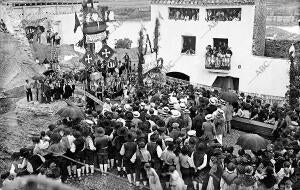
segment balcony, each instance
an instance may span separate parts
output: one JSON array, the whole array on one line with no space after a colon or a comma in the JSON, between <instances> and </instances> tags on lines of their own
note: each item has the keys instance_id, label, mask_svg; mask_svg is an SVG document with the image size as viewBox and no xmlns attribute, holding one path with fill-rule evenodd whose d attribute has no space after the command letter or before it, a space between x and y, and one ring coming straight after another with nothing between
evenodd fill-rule
<instances>
[{"instance_id":1,"label":"balcony","mask_svg":"<svg viewBox=\"0 0 300 190\"><path fill-rule=\"evenodd\" d=\"M211 72L225 73L229 73L229 72L231 68L231 55L229 54L221 54L216 56L212 55L205 55L205 69L207 69Z\"/></svg>"}]
</instances>

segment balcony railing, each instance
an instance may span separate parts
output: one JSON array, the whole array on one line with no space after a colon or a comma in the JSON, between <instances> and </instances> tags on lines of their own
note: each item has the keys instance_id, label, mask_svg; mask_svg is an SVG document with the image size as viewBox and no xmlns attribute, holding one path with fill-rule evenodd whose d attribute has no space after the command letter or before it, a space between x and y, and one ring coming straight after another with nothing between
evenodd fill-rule
<instances>
[{"instance_id":1,"label":"balcony railing","mask_svg":"<svg viewBox=\"0 0 300 190\"><path fill-rule=\"evenodd\" d=\"M231 68L231 55L222 55L218 56L210 55L205 55L206 59L205 60L205 67L206 69L217 70L222 70L229 71Z\"/></svg>"}]
</instances>

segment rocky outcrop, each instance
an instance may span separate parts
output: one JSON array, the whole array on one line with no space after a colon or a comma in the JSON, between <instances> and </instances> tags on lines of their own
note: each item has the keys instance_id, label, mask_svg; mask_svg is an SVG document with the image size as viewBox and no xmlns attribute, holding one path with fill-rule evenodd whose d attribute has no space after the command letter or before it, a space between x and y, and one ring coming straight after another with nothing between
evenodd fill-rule
<instances>
[{"instance_id":1,"label":"rocky outcrop","mask_svg":"<svg viewBox=\"0 0 300 190\"><path fill-rule=\"evenodd\" d=\"M0 33L0 89L8 90L13 88L22 86L25 80L29 79L35 75L42 73L46 69L42 66L40 66L35 63L30 46L26 37L25 36L25 32L21 24L21 20L19 16L12 14L11 7L2 5L0 3L0 8L1 16L6 24L9 31L9 33Z\"/></svg>"}]
</instances>

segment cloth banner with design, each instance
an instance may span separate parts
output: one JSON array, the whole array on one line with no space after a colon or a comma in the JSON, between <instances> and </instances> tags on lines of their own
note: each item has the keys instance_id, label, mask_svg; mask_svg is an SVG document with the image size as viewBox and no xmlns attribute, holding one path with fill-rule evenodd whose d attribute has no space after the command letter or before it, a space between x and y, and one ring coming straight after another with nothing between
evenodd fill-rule
<instances>
[{"instance_id":1,"label":"cloth banner with design","mask_svg":"<svg viewBox=\"0 0 300 190\"><path fill-rule=\"evenodd\" d=\"M86 42L89 43L94 43L100 41L101 41L106 38L106 32L101 32L103 33L95 34L86 35Z\"/></svg>"}]
</instances>

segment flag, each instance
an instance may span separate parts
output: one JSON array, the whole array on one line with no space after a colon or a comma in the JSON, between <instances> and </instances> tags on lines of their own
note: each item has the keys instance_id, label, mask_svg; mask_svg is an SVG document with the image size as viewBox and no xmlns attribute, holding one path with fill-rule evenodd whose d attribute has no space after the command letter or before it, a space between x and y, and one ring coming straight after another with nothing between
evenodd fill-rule
<instances>
[{"instance_id":1,"label":"flag","mask_svg":"<svg viewBox=\"0 0 300 190\"><path fill-rule=\"evenodd\" d=\"M78 27L80 26L80 22L78 17L76 13L75 14L75 20L74 33L76 33Z\"/></svg>"}]
</instances>

